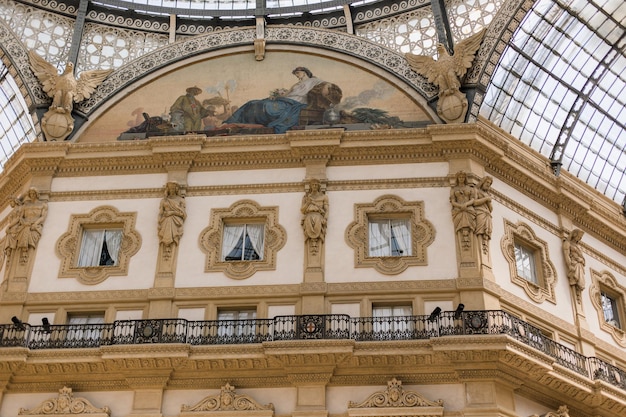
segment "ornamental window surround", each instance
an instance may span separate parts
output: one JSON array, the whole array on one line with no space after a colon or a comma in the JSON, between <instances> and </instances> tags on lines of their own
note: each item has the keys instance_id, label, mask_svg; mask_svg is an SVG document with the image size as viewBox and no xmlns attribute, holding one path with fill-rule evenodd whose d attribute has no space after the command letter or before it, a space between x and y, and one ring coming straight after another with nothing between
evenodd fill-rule
<instances>
[{"instance_id":1,"label":"ornamental window surround","mask_svg":"<svg viewBox=\"0 0 626 417\"><path fill-rule=\"evenodd\" d=\"M606 271L599 272L591 269L591 284L589 290L589 295L596 311L600 328L610 334L617 343L621 346L626 347L626 288L622 287L614 276L610 273Z\"/></svg>"},{"instance_id":2,"label":"ornamental window surround","mask_svg":"<svg viewBox=\"0 0 626 417\"><path fill-rule=\"evenodd\" d=\"M275 270L277 253L286 243L286 230L278 224L278 206L265 207L251 200L243 200L234 203L228 208L211 210L209 224L200 234L200 247L206 255L205 272L222 272L231 279L243 279L248 278L258 271L265 270ZM245 248L252 249L247 252Z\"/></svg>"},{"instance_id":3,"label":"ornamental window surround","mask_svg":"<svg viewBox=\"0 0 626 417\"><path fill-rule=\"evenodd\" d=\"M505 219L504 235L501 241L501 250L509 265L511 281L522 288L533 301L540 303L547 301L556 304L555 286L557 278L556 269L550 260L547 242L537 237L531 228L526 224L519 222L515 224Z\"/></svg>"},{"instance_id":4,"label":"ornamental window surround","mask_svg":"<svg viewBox=\"0 0 626 417\"><path fill-rule=\"evenodd\" d=\"M427 248L435 239L435 228L425 217L424 201L406 201L396 195L383 195L371 203L354 204L355 220L346 228L345 237L348 245L354 249L354 255L355 267L371 267L384 274L393 275L403 272L410 266L427 266Z\"/></svg>"},{"instance_id":5,"label":"ornamental window surround","mask_svg":"<svg viewBox=\"0 0 626 417\"><path fill-rule=\"evenodd\" d=\"M86 214L74 214L70 216L69 229L57 240L56 247L57 254L61 259L59 278L77 278L81 283L91 285L100 283L110 276L123 276L128 275L130 259L137 253L141 246L141 237L135 229L137 212L121 212L111 206L101 206L95 208Z\"/></svg>"}]
</instances>

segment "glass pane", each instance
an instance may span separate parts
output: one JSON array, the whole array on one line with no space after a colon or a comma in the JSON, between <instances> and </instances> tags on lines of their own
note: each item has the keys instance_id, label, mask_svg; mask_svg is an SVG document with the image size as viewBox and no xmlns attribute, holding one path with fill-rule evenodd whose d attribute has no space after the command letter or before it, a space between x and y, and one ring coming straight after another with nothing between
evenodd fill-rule
<instances>
[{"instance_id":1,"label":"glass pane","mask_svg":"<svg viewBox=\"0 0 626 417\"><path fill-rule=\"evenodd\" d=\"M536 273L534 258L534 251L520 244L516 243L515 246L515 256L516 260L517 274L528 281L538 285L538 281Z\"/></svg>"},{"instance_id":2,"label":"glass pane","mask_svg":"<svg viewBox=\"0 0 626 417\"><path fill-rule=\"evenodd\" d=\"M605 293L601 291L601 297L602 305L604 316L605 321L613 326L621 329L620 318L619 320L618 304L616 299Z\"/></svg>"},{"instance_id":3,"label":"glass pane","mask_svg":"<svg viewBox=\"0 0 626 417\"><path fill-rule=\"evenodd\" d=\"M263 248L263 228L255 225L243 225L243 229L241 225L226 225L224 228L224 232L225 240L232 236L233 230L241 231L232 249L225 257L225 261L258 260L262 259L262 256L258 253L262 250L257 251L255 248Z\"/></svg>"}]
</instances>

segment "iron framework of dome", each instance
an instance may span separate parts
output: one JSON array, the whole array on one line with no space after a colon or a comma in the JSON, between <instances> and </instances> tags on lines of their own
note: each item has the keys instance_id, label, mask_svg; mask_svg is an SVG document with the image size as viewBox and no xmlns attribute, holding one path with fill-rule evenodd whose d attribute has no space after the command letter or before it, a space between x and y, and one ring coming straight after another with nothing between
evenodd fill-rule
<instances>
[{"instance_id":1,"label":"iron framework of dome","mask_svg":"<svg viewBox=\"0 0 626 417\"><path fill-rule=\"evenodd\" d=\"M590 1L574 0L507 1L497 0L433 0L378 1L250 0L171 1L164 0L105 1L67 0L60 3L43 0L0 0L0 148L0 165L4 164L21 144L38 139L36 107L25 93L17 69L25 66L14 55L9 45L17 41L63 68L67 62L75 62L77 72L97 68L119 68L173 41L239 27L295 25L329 29L359 36L401 54L409 52L435 56L437 42L454 44L494 22L503 26L489 54L478 58L483 70L476 82L465 87L470 103L467 121L485 118L547 157L556 176L564 169L626 207L626 4L621 0Z\"/></svg>"}]
</instances>

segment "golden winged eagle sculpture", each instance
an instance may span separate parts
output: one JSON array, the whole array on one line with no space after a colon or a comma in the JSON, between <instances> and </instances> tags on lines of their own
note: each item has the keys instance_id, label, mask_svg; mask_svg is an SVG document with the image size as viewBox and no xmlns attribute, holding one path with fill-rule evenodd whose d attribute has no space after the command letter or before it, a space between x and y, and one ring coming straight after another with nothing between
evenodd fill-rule
<instances>
[{"instance_id":1,"label":"golden winged eagle sculpture","mask_svg":"<svg viewBox=\"0 0 626 417\"><path fill-rule=\"evenodd\" d=\"M454 52L451 56L441 43L437 44L438 59L434 59L429 56L408 53L404 55L413 70L427 78L429 82L439 87L439 99L437 107L438 115L448 123L461 122L465 119L468 105L466 95L460 92L461 80L471 66L482 41L485 31L484 29L460 42L454 47Z\"/></svg>"},{"instance_id":2,"label":"golden winged eagle sculpture","mask_svg":"<svg viewBox=\"0 0 626 417\"><path fill-rule=\"evenodd\" d=\"M68 63L63 73L59 74L56 67L48 62L34 51L29 51L31 69L40 82L45 93L53 99L47 113L43 116L41 125L47 140L63 140L72 132L74 125L74 120L71 115L74 103L78 103L90 97L96 89L113 70L99 70L83 71L77 80L74 75L74 63Z\"/></svg>"}]
</instances>

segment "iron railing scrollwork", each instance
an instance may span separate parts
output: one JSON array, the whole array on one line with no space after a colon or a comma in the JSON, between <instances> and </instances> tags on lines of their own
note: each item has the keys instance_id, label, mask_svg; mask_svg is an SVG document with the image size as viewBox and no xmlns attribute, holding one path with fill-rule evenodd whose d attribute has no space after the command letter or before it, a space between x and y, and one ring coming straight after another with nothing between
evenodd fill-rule
<instances>
[{"instance_id":1,"label":"iron railing scrollwork","mask_svg":"<svg viewBox=\"0 0 626 417\"><path fill-rule=\"evenodd\" d=\"M584 376L626 389L626 371L598 358L585 356L553 340L536 327L506 312L497 310L481 311L447 311L429 315L385 317L352 317L340 314L317 315L279 316L269 319L223 320L191 321L180 319L119 320L112 323L93 324L46 325L36 326L24 323L0 325L0 348L19 347L38 349L96 348L101 346L114 345L173 343L196 345L214 345L259 343L271 341L347 339L358 341L381 341L429 339L446 336L504 334L553 358L557 364Z\"/></svg>"}]
</instances>

